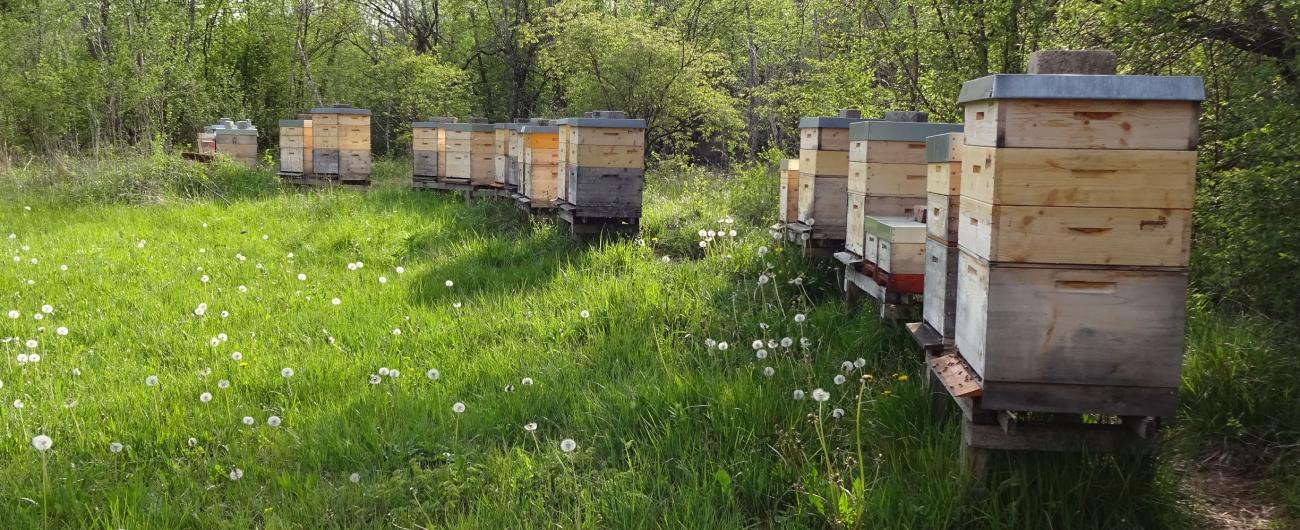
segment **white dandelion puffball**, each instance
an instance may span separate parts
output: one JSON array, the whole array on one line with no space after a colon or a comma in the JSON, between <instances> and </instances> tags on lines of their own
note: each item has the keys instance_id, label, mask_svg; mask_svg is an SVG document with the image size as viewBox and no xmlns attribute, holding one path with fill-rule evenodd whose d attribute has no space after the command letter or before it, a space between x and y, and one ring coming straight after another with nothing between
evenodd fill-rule
<instances>
[{"instance_id":1,"label":"white dandelion puffball","mask_svg":"<svg viewBox=\"0 0 1300 530\"><path fill-rule=\"evenodd\" d=\"M198 307L192 312L197 316L204 316L207 310L203 307Z\"/></svg>"},{"instance_id":2,"label":"white dandelion puffball","mask_svg":"<svg viewBox=\"0 0 1300 530\"><path fill-rule=\"evenodd\" d=\"M372 385L376 385L380 383L382 379L379 375L375 374L371 374L369 377L369 383Z\"/></svg>"},{"instance_id":3,"label":"white dandelion puffball","mask_svg":"<svg viewBox=\"0 0 1300 530\"><path fill-rule=\"evenodd\" d=\"M400 328L395 328L390 332L395 336L403 334Z\"/></svg>"},{"instance_id":4,"label":"white dandelion puffball","mask_svg":"<svg viewBox=\"0 0 1300 530\"><path fill-rule=\"evenodd\" d=\"M858 357L853 363L854 367L858 368L862 368L866 365L866 361L864 358Z\"/></svg>"},{"instance_id":5,"label":"white dandelion puffball","mask_svg":"<svg viewBox=\"0 0 1300 530\"><path fill-rule=\"evenodd\" d=\"M41 312L42 312L46 314L51 314L54 310L53 306L48 304L46 304L41 307Z\"/></svg>"},{"instance_id":6,"label":"white dandelion puffball","mask_svg":"<svg viewBox=\"0 0 1300 530\"><path fill-rule=\"evenodd\" d=\"M452 304L452 305L454 309L460 309L462 306L461 302L456 302Z\"/></svg>"},{"instance_id":7,"label":"white dandelion puffball","mask_svg":"<svg viewBox=\"0 0 1300 530\"><path fill-rule=\"evenodd\" d=\"M137 248L144 248L145 244L146 246L146 241L144 240L139 240L137 244Z\"/></svg>"},{"instance_id":8,"label":"white dandelion puffball","mask_svg":"<svg viewBox=\"0 0 1300 530\"><path fill-rule=\"evenodd\" d=\"M243 478L244 473L242 469L238 468L234 468L229 472L229 477L231 481L237 481Z\"/></svg>"},{"instance_id":9,"label":"white dandelion puffball","mask_svg":"<svg viewBox=\"0 0 1300 530\"><path fill-rule=\"evenodd\" d=\"M20 318L21 315L19 311L15 310L12 310L8 311L7 316L11 319L16 319Z\"/></svg>"},{"instance_id":10,"label":"white dandelion puffball","mask_svg":"<svg viewBox=\"0 0 1300 530\"><path fill-rule=\"evenodd\" d=\"M281 376L286 379L293 377L295 373L293 369L289 367L284 367L280 372Z\"/></svg>"},{"instance_id":11,"label":"white dandelion puffball","mask_svg":"<svg viewBox=\"0 0 1300 530\"><path fill-rule=\"evenodd\" d=\"M780 342L781 347L790 348L793 344L793 339L789 337L783 337Z\"/></svg>"},{"instance_id":12,"label":"white dandelion puffball","mask_svg":"<svg viewBox=\"0 0 1300 530\"><path fill-rule=\"evenodd\" d=\"M815 401L820 402L824 402L830 400L830 393L820 388L816 388L812 393L812 397Z\"/></svg>"},{"instance_id":13,"label":"white dandelion puffball","mask_svg":"<svg viewBox=\"0 0 1300 530\"><path fill-rule=\"evenodd\" d=\"M70 373L74 376L80 376L82 372L79 368L73 368Z\"/></svg>"},{"instance_id":14,"label":"white dandelion puffball","mask_svg":"<svg viewBox=\"0 0 1300 530\"><path fill-rule=\"evenodd\" d=\"M12 404L13 408L18 409L23 409L25 405L24 404L20 399L15 399Z\"/></svg>"},{"instance_id":15,"label":"white dandelion puffball","mask_svg":"<svg viewBox=\"0 0 1300 530\"><path fill-rule=\"evenodd\" d=\"M379 276L377 281L381 284L386 284L388 281L387 277L383 276Z\"/></svg>"},{"instance_id":16,"label":"white dandelion puffball","mask_svg":"<svg viewBox=\"0 0 1300 530\"><path fill-rule=\"evenodd\" d=\"M356 271L357 267L355 263L348 263L347 265L347 269L351 271Z\"/></svg>"},{"instance_id":17,"label":"white dandelion puffball","mask_svg":"<svg viewBox=\"0 0 1300 530\"><path fill-rule=\"evenodd\" d=\"M255 423L255 419L250 416L246 416L242 418L242 422L246 425L249 426L253 426Z\"/></svg>"},{"instance_id":18,"label":"white dandelion puffball","mask_svg":"<svg viewBox=\"0 0 1300 530\"><path fill-rule=\"evenodd\" d=\"M454 286L454 282L451 280L449 279L444 282L444 283L446 287L450 288Z\"/></svg>"},{"instance_id":19,"label":"white dandelion puffball","mask_svg":"<svg viewBox=\"0 0 1300 530\"><path fill-rule=\"evenodd\" d=\"M775 369L770 366L768 366L763 368L763 372L764 376L768 377L772 377L775 373Z\"/></svg>"},{"instance_id":20,"label":"white dandelion puffball","mask_svg":"<svg viewBox=\"0 0 1300 530\"><path fill-rule=\"evenodd\" d=\"M698 245L700 248L706 248L708 245L709 244L705 241L700 241L699 240Z\"/></svg>"},{"instance_id":21,"label":"white dandelion puffball","mask_svg":"<svg viewBox=\"0 0 1300 530\"><path fill-rule=\"evenodd\" d=\"M803 323L806 319L806 315L802 313L799 313L794 316L794 321L797 323Z\"/></svg>"},{"instance_id":22,"label":"white dandelion puffball","mask_svg":"<svg viewBox=\"0 0 1300 530\"><path fill-rule=\"evenodd\" d=\"M36 320L43 320L45 317L45 315L41 313L37 313L33 314L33 319Z\"/></svg>"},{"instance_id":23,"label":"white dandelion puffball","mask_svg":"<svg viewBox=\"0 0 1300 530\"><path fill-rule=\"evenodd\" d=\"M229 312L224 310L219 315L223 318L228 318L229 316Z\"/></svg>"},{"instance_id":24,"label":"white dandelion puffball","mask_svg":"<svg viewBox=\"0 0 1300 530\"><path fill-rule=\"evenodd\" d=\"M397 274L403 274L405 271L404 267L400 266L398 266L394 269Z\"/></svg>"},{"instance_id":25,"label":"white dandelion puffball","mask_svg":"<svg viewBox=\"0 0 1300 530\"><path fill-rule=\"evenodd\" d=\"M362 261L358 261L356 262L356 266L359 270L360 269L364 268L364 264Z\"/></svg>"},{"instance_id":26,"label":"white dandelion puffball","mask_svg":"<svg viewBox=\"0 0 1300 530\"><path fill-rule=\"evenodd\" d=\"M400 371L397 369L390 369L389 374L388 374L390 378L396 378L400 376Z\"/></svg>"},{"instance_id":27,"label":"white dandelion puffball","mask_svg":"<svg viewBox=\"0 0 1300 530\"><path fill-rule=\"evenodd\" d=\"M666 255L662 257L662 262L666 263L670 263L671 261L671 257Z\"/></svg>"},{"instance_id":28,"label":"white dandelion puffball","mask_svg":"<svg viewBox=\"0 0 1300 530\"><path fill-rule=\"evenodd\" d=\"M206 367L199 371L199 375L202 377L210 376L211 372L211 368Z\"/></svg>"},{"instance_id":29,"label":"white dandelion puffball","mask_svg":"<svg viewBox=\"0 0 1300 530\"><path fill-rule=\"evenodd\" d=\"M576 442L572 439L567 438L561 441L560 446L561 450L566 453L570 453L574 451L577 446Z\"/></svg>"},{"instance_id":30,"label":"white dandelion puffball","mask_svg":"<svg viewBox=\"0 0 1300 530\"><path fill-rule=\"evenodd\" d=\"M534 422L530 422L523 425L524 429L528 432L532 432L536 431L538 425Z\"/></svg>"},{"instance_id":31,"label":"white dandelion puffball","mask_svg":"<svg viewBox=\"0 0 1300 530\"><path fill-rule=\"evenodd\" d=\"M41 355L36 353L34 353L29 355L29 359L28 360L33 363L38 363L41 359Z\"/></svg>"},{"instance_id":32,"label":"white dandelion puffball","mask_svg":"<svg viewBox=\"0 0 1300 530\"><path fill-rule=\"evenodd\" d=\"M531 386L534 384L534 380L530 377L525 377L521 379L521 384L525 386Z\"/></svg>"},{"instance_id":33,"label":"white dandelion puffball","mask_svg":"<svg viewBox=\"0 0 1300 530\"><path fill-rule=\"evenodd\" d=\"M222 379L218 381L217 385L219 389L228 389L231 385L230 381L225 379Z\"/></svg>"},{"instance_id":34,"label":"white dandelion puffball","mask_svg":"<svg viewBox=\"0 0 1300 530\"><path fill-rule=\"evenodd\" d=\"M751 344L752 348L755 350L759 350L763 348L764 344L765 343L761 340L754 340Z\"/></svg>"},{"instance_id":35,"label":"white dandelion puffball","mask_svg":"<svg viewBox=\"0 0 1300 530\"><path fill-rule=\"evenodd\" d=\"M267 240L269 239L269 235L265 234L262 235L262 240L266 241Z\"/></svg>"},{"instance_id":36,"label":"white dandelion puffball","mask_svg":"<svg viewBox=\"0 0 1300 530\"><path fill-rule=\"evenodd\" d=\"M710 338L706 338L704 342L706 348L711 349L715 348L717 345L717 341L714 341L716 340Z\"/></svg>"},{"instance_id":37,"label":"white dandelion puffball","mask_svg":"<svg viewBox=\"0 0 1300 530\"><path fill-rule=\"evenodd\" d=\"M738 233L736 230L732 229L733 230L729 230L728 235L731 237L735 237L739 234Z\"/></svg>"},{"instance_id":38,"label":"white dandelion puffball","mask_svg":"<svg viewBox=\"0 0 1300 530\"><path fill-rule=\"evenodd\" d=\"M123 450L123 444L116 442L112 442L109 446L109 451L114 454L119 453Z\"/></svg>"},{"instance_id":39,"label":"white dandelion puffball","mask_svg":"<svg viewBox=\"0 0 1300 530\"><path fill-rule=\"evenodd\" d=\"M244 285L239 285L237 288L238 291L242 293L246 293L249 289Z\"/></svg>"},{"instance_id":40,"label":"white dandelion puffball","mask_svg":"<svg viewBox=\"0 0 1300 530\"><path fill-rule=\"evenodd\" d=\"M793 400L803 400L805 397L805 393L802 389L797 389L793 391Z\"/></svg>"},{"instance_id":41,"label":"white dandelion puffball","mask_svg":"<svg viewBox=\"0 0 1300 530\"><path fill-rule=\"evenodd\" d=\"M763 349L760 349L755 352L756 358L761 360L767 358L768 354L767 350Z\"/></svg>"},{"instance_id":42,"label":"white dandelion puffball","mask_svg":"<svg viewBox=\"0 0 1300 530\"><path fill-rule=\"evenodd\" d=\"M38 435L32 438L31 443L32 446L35 450L43 452L47 451L53 446L53 441L48 435Z\"/></svg>"},{"instance_id":43,"label":"white dandelion puffball","mask_svg":"<svg viewBox=\"0 0 1300 530\"><path fill-rule=\"evenodd\" d=\"M841 418L845 415L845 411L841 408L835 408L832 412L832 417L837 419Z\"/></svg>"},{"instance_id":44,"label":"white dandelion puffball","mask_svg":"<svg viewBox=\"0 0 1300 530\"><path fill-rule=\"evenodd\" d=\"M159 382L159 378L155 375L151 375L146 378L145 383L148 386L157 386Z\"/></svg>"},{"instance_id":45,"label":"white dandelion puffball","mask_svg":"<svg viewBox=\"0 0 1300 530\"><path fill-rule=\"evenodd\" d=\"M336 306L341 304L341 299L337 297L336 297L331 300L332 305L336 305Z\"/></svg>"},{"instance_id":46,"label":"white dandelion puffball","mask_svg":"<svg viewBox=\"0 0 1300 530\"><path fill-rule=\"evenodd\" d=\"M590 312L586 310L582 310L579 314L581 318L589 318L590 316Z\"/></svg>"},{"instance_id":47,"label":"white dandelion puffball","mask_svg":"<svg viewBox=\"0 0 1300 530\"><path fill-rule=\"evenodd\" d=\"M198 442L197 438L191 437L187 439L187 445L191 448L193 448L197 446Z\"/></svg>"},{"instance_id":48,"label":"white dandelion puffball","mask_svg":"<svg viewBox=\"0 0 1300 530\"><path fill-rule=\"evenodd\" d=\"M854 368L854 363L847 360L841 363L841 370L847 372L851 372Z\"/></svg>"},{"instance_id":49,"label":"white dandelion puffball","mask_svg":"<svg viewBox=\"0 0 1300 530\"><path fill-rule=\"evenodd\" d=\"M458 414L465 412L466 408L465 404L462 402L456 402L452 407L452 411Z\"/></svg>"},{"instance_id":50,"label":"white dandelion puffball","mask_svg":"<svg viewBox=\"0 0 1300 530\"><path fill-rule=\"evenodd\" d=\"M765 246L760 246L757 250L757 254L761 257L765 255L769 252L769 249Z\"/></svg>"},{"instance_id":51,"label":"white dandelion puffball","mask_svg":"<svg viewBox=\"0 0 1300 530\"><path fill-rule=\"evenodd\" d=\"M274 415L267 417L267 425L274 428L278 428L282 422L280 417Z\"/></svg>"},{"instance_id":52,"label":"white dandelion puffball","mask_svg":"<svg viewBox=\"0 0 1300 530\"><path fill-rule=\"evenodd\" d=\"M380 376L387 376L389 375L390 369L386 367L380 367L377 372Z\"/></svg>"},{"instance_id":53,"label":"white dandelion puffball","mask_svg":"<svg viewBox=\"0 0 1300 530\"><path fill-rule=\"evenodd\" d=\"M209 339L209 345L212 347L216 347L220 345L221 342L219 338L213 337Z\"/></svg>"},{"instance_id":54,"label":"white dandelion puffball","mask_svg":"<svg viewBox=\"0 0 1300 530\"><path fill-rule=\"evenodd\" d=\"M240 352L236 351L231 353L231 359L235 361L241 361L243 357L242 353Z\"/></svg>"},{"instance_id":55,"label":"white dandelion puffball","mask_svg":"<svg viewBox=\"0 0 1300 530\"><path fill-rule=\"evenodd\" d=\"M806 337L802 337L800 340L800 345L805 348L810 347L812 344L812 340Z\"/></svg>"},{"instance_id":56,"label":"white dandelion puffball","mask_svg":"<svg viewBox=\"0 0 1300 530\"><path fill-rule=\"evenodd\" d=\"M199 396L199 400L203 403L207 403L211 401L213 396L208 392L204 392Z\"/></svg>"},{"instance_id":57,"label":"white dandelion puffball","mask_svg":"<svg viewBox=\"0 0 1300 530\"><path fill-rule=\"evenodd\" d=\"M728 343L724 341L723 342L719 342L717 346L720 351L726 351L729 347Z\"/></svg>"},{"instance_id":58,"label":"white dandelion puffball","mask_svg":"<svg viewBox=\"0 0 1300 530\"><path fill-rule=\"evenodd\" d=\"M440 378L440 373L438 369L429 369L426 373L426 377L431 380L436 380Z\"/></svg>"},{"instance_id":59,"label":"white dandelion puffball","mask_svg":"<svg viewBox=\"0 0 1300 530\"><path fill-rule=\"evenodd\" d=\"M355 483L359 483L359 482L361 478L360 474L353 472L349 477L350 482Z\"/></svg>"},{"instance_id":60,"label":"white dandelion puffball","mask_svg":"<svg viewBox=\"0 0 1300 530\"><path fill-rule=\"evenodd\" d=\"M29 354L21 353L16 356L16 361L20 364L26 364L29 360Z\"/></svg>"},{"instance_id":61,"label":"white dandelion puffball","mask_svg":"<svg viewBox=\"0 0 1300 530\"><path fill-rule=\"evenodd\" d=\"M307 278L306 274L302 273L298 273L300 274L297 274L297 279L300 281L305 281Z\"/></svg>"},{"instance_id":62,"label":"white dandelion puffball","mask_svg":"<svg viewBox=\"0 0 1300 530\"><path fill-rule=\"evenodd\" d=\"M37 348L39 344L37 340L34 339L30 339L25 342L25 346L30 349L34 349Z\"/></svg>"},{"instance_id":63,"label":"white dandelion puffball","mask_svg":"<svg viewBox=\"0 0 1300 530\"><path fill-rule=\"evenodd\" d=\"M697 233L698 236L702 238L708 237L708 231L704 229L700 229Z\"/></svg>"},{"instance_id":64,"label":"white dandelion puffball","mask_svg":"<svg viewBox=\"0 0 1300 530\"><path fill-rule=\"evenodd\" d=\"M835 385L843 385L846 380L845 376L841 374L837 374L834 378L833 380Z\"/></svg>"},{"instance_id":65,"label":"white dandelion puffball","mask_svg":"<svg viewBox=\"0 0 1300 530\"><path fill-rule=\"evenodd\" d=\"M774 349L776 348L780 345L779 341L778 341L774 339L769 339L767 343L767 347L770 349Z\"/></svg>"},{"instance_id":66,"label":"white dandelion puffball","mask_svg":"<svg viewBox=\"0 0 1300 530\"><path fill-rule=\"evenodd\" d=\"M221 342L225 342L228 341L229 337L226 333L222 332L223 333L218 333L217 337Z\"/></svg>"},{"instance_id":67,"label":"white dandelion puffball","mask_svg":"<svg viewBox=\"0 0 1300 530\"><path fill-rule=\"evenodd\" d=\"M208 275L202 275L199 280L203 283L207 283L210 279Z\"/></svg>"}]
</instances>

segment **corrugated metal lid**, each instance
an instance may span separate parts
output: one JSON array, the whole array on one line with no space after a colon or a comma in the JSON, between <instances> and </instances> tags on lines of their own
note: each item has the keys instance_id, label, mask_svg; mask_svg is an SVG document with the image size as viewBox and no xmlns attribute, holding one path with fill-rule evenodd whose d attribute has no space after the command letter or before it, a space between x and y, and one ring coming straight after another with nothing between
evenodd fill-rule
<instances>
[{"instance_id":1,"label":"corrugated metal lid","mask_svg":"<svg viewBox=\"0 0 1300 530\"><path fill-rule=\"evenodd\" d=\"M961 132L965 126L961 124L956 124L917 122L870 121L854 123L850 127L850 141L868 140L887 141L911 141L918 142L923 141L929 136L951 132Z\"/></svg>"},{"instance_id":2,"label":"corrugated metal lid","mask_svg":"<svg viewBox=\"0 0 1300 530\"><path fill-rule=\"evenodd\" d=\"M1087 75L1075 74L995 74L964 82L958 98L958 104L990 99L1065 99L1122 100L1201 101L1205 99L1204 83L1202 77L1188 76Z\"/></svg>"}]
</instances>

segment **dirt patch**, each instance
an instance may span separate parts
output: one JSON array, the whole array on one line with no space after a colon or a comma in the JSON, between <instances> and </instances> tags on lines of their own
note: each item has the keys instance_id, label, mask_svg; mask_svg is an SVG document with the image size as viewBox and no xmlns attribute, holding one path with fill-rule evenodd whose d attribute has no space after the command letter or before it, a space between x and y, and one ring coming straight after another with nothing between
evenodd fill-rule
<instances>
[{"instance_id":1,"label":"dirt patch","mask_svg":"<svg viewBox=\"0 0 1300 530\"><path fill-rule=\"evenodd\" d=\"M1204 518L1207 524L1206 528L1220 530L1264 530L1280 528L1281 507L1267 499L1259 490L1260 479L1218 457L1211 457L1200 462L1190 463L1185 467L1184 482L1190 494L1195 500L1196 509Z\"/></svg>"}]
</instances>

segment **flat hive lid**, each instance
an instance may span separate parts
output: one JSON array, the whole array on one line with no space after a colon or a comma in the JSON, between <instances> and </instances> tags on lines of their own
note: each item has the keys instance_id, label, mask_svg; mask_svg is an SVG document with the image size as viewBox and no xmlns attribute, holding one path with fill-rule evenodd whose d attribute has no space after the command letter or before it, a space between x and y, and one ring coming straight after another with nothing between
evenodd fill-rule
<instances>
[{"instance_id":1,"label":"flat hive lid","mask_svg":"<svg viewBox=\"0 0 1300 530\"><path fill-rule=\"evenodd\" d=\"M910 217L894 216L866 216L864 226L865 231L891 243L923 243L926 236L926 225L916 221Z\"/></svg>"},{"instance_id":2,"label":"flat hive lid","mask_svg":"<svg viewBox=\"0 0 1300 530\"><path fill-rule=\"evenodd\" d=\"M412 128L438 128L449 123L454 123L458 120L454 117L434 117L424 121L417 121L411 123Z\"/></svg>"},{"instance_id":3,"label":"flat hive lid","mask_svg":"<svg viewBox=\"0 0 1300 530\"><path fill-rule=\"evenodd\" d=\"M493 132L495 129L495 125L491 123L448 123L443 125L440 127L448 131L463 132Z\"/></svg>"},{"instance_id":4,"label":"flat hive lid","mask_svg":"<svg viewBox=\"0 0 1300 530\"><path fill-rule=\"evenodd\" d=\"M940 163L954 161L951 155L954 144L959 146L964 144L964 135L960 133L944 133L930 136L926 138L926 155L927 163Z\"/></svg>"},{"instance_id":5,"label":"flat hive lid","mask_svg":"<svg viewBox=\"0 0 1300 530\"><path fill-rule=\"evenodd\" d=\"M799 120L798 125L799 128L823 128L848 129L854 123L869 121L880 121L876 119L835 117L804 117Z\"/></svg>"},{"instance_id":6,"label":"flat hive lid","mask_svg":"<svg viewBox=\"0 0 1300 530\"><path fill-rule=\"evenodd\" d=\"M547 125L540 125L524 124L520 129L520 134L558 134L559 130L559 126Z\"/></svg>"},{"instance_id":7,"label":"flat hive lid","mask_svg":"<svg viewBox=\"0 0 1300 530\"><path fill-rule=\"evenodd\" d=\"M220 136L257 136L258 132L255 128L240 129L236 128L221 128L219 129L214 129L213 133Z\"/></svg>"},{"instance_id":8,"label":"flat hive lid","mask_svg":"<svg viewBox=\"0 0 1300 530\"><path fill-rule=\"evenodd\" d=\"M295 120L283 119L278 121L278 127L305 127L311 125L311 119L297 119Z\"/></svg>"},{"instance_id":9,"label":"flat hive lid","mask_svg":"<svg viewBox=\"0 0 1300 530\"><path fill-rule=\"evenodd\" d=\"M855 123L850 126L850 141L901 141L918 142L923 141L930 136L952 132L961 132L964 128L964 124L956 124L917 122L868 121Z\"/></svg>"},{"instance_id":10,"label":"flat hive lid","mask_svg":"<svg viewBox=\"0 0 1300 530\"><path fill-rule=\"evenodd\" d=\"M959 104L991 99L1062 99L1186 101L1199 102L1205 99L1204 83L1202 77L1188 76L1087 75L1083 74L994 74L963 83L958 99Z\"/></svg>"},{"instance_id":11,"label":"flat hive lid","mask_svg":"<svg viewBox=\"0 0 1300 530\"><path fill-rule=\"evenodd\" d=\"M644 119L612 118L565 118L552 122L558 125L566 125L572 127L608 128L644 129L647 123Z\"/></svg>"},{"instance_id":12,"label":"flat hive lid","mask_svg":"<svg viewBox=\"0 0 1300 530\"><path fill-rule=\"evenodd\" d=\"M330 107L313 108L309 111L314 114L339 114L362 115L368 116L372 114L369 109L363 109L344 106L334 106Z\"/></svg>"}]
</instances>

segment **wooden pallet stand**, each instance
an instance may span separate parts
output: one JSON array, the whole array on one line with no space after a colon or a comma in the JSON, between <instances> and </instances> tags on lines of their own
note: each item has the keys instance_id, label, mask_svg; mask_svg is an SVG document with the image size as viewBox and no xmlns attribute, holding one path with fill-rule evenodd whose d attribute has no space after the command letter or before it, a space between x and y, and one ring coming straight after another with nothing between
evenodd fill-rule
<instances>
[{"instance_id":1,"label":"wooden pallet stand","mask_svg":"<svg viewBox=\"0 0 1300 530\"><path fill-rule=\"evenodd\" d=\"M609 236L619 236L634 235L640 231L640 217L619 216L612 216L604 212L598 212L593 215L582 208L562 200L557 200L553 207L556 215L570 226L570 230L573 235L585 238L601 238Z\"/></svg>"},{"instance_id":2,"label":"wooden pallet stand","mask_svg":"<svg viewBox=\"0 0 1300 530\"><path fill-rule=\"evenodd\" d=\"M912 319L919 311L917 297L912 287L900 284L898 278L863 260L861 256L846 250L832 253L833 258L845 267L843 286L846 301L852 308L862 305L864 296L870 297L876 305L880 318L889 321Z\"/></svg>"},{"instance_id":3,"label":"wooden pallet stand","mask_svg":"<svg viewBox=\"0 0 1300 530\"><path fill-rule=\"evenodd\" d=\"M338 187L351 190L362 191L368 190L371 184L370 179L355 179L341 180L338 174L300 173L280 171L276 174L284 184L296 187Z\"/></svg>"},{"instance_id":4,"label":"wooden pallet stand","mask_svg":"<svg viewBox=\"0 0 1300 530\"><path fill-rule=\"evenodd\" d=\"M840 238L832 238L828 232L816 230L811 226L802 222L795 222L784 225L785 240L800 247L800 255L805 258L830 258L843 247L844 240Z\"/></svg>"}]
</instances>

